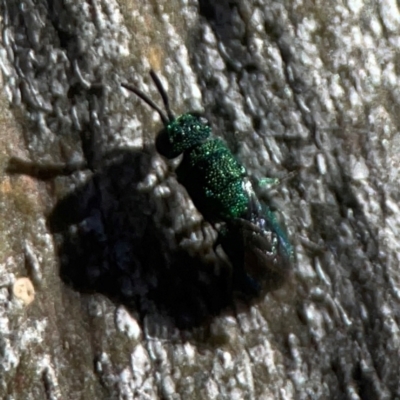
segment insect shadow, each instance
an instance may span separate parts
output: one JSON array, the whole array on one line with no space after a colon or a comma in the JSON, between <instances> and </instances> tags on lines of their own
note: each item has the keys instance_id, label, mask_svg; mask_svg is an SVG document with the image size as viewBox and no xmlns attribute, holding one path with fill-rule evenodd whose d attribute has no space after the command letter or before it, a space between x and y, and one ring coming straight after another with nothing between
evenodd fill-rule
<instances>
[{"instance_id":1,"label":"insect shadow","mask_svg":"<svg viewBox=\"0 0 400 400\"><path fill-rule=\"evenodd\" d=\"M214 257L205 257L204 250L189 251L180 245L183 236L190 243L191 229L200 231L200 226L189 227L187 232L176 232L171 240L172 220L180 215L178 198L172 189L172 200L156 196L154 190L144 190L142 183L149 174L155 150L153 144L141 150L121 149L102 154L95 149L101 146L99 130L103 125L97 121L92 121L80 134L85 161L80 163L52 165L42 165L15 159L10 160L8 172L29 175L44 180L53 179L61 175L71 175L77 171L86 169L93 172L90 178L57 203L48 218L48 226L55 238L56 247L60 261L60 276L64 282L81 292L101 293L137 312L141 321L150 313L166 315L176 327L188 330L206 324L214 316L235 305L236 294L243 295L248 305L258 297L259 291L240 293L246 285L234 281L233 275L247 280L247 274L242 270L242 255L237 253L237 249L263 261L262 269L265 276L264 262L269 252L264 248L274 242L268 238L278 236L276 224L269 230L263 225L267 217L257 209L249 220L229 221L227 233L219 243L232 262L238 264L232 268L227 261L211 251ZM278 288L284 282L284 275L278 273L265 281L265 293ZM102 87L92 89L90 106L94 111L101 109L98 100L103 98ZM250 196L258 206L255 196L251 191ZM245 238L249 244L241 243ZM94 112L89 115L98 115Z\"/></svg>"},{"instance_id":2,"label":"insect shadow","mask_svg":"<svg viewBox=\"0 0 400 400\"><path fill-rule=\"evenodd\" d=\"M168 323L180 329L190 330L208 323L213 317L232 305L232 294L230 288L229 267L225 264L217 274L215 262L206 261L203 256L179 247L171 248L166 230L161 227L154 217L160 207L160 200L150 191L141 190L140 184L149 173L152 149L140 151L122 149L107 154L105 165L88 180L58 202L47 219L49 229L54 236L60 264L60 277L68 285L81 293L100 293L138 314L141 321L150 314L160 314L167 317ZM70 175L74 168L84 169L84 165L42 166L12 158L7 172L31 175L42 180L50 180L59 175Z\"/></svg>"}]
</instances>

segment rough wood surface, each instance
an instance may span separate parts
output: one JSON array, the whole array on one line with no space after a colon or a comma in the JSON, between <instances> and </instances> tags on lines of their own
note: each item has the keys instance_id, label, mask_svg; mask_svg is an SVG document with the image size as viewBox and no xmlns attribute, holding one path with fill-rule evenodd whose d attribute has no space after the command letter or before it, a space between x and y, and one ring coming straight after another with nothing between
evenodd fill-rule
<instances>
[{"instance_id":1,"label":"rough wood surface","mask_svg":"<svg viewBox=\"0 0 400 400\"><path fill-rule=\"evenodd\" d=\"M367 2L269 1L166 1L3 0L1 7L0 65L2 72L0 156L0 347L0 398L14 399L400 399L399 171L399 77L400 13L396 1ZM254 178L279 177L283 182L270 193L283 215L296 248L297 262L285 284L249 305L228 299L229 270L211 249L216 234L202 219L173 175L174 163L167 163L154 151L154 138L161 125L157 115L119 85L123 81L131 81L157 101L158 96L147 73L152 66L167 86L175 113L204 108L218 136L223 137ZM34 162L37 168L24 175L6 172L11 156Z\"/></svg>"}]
</instances>

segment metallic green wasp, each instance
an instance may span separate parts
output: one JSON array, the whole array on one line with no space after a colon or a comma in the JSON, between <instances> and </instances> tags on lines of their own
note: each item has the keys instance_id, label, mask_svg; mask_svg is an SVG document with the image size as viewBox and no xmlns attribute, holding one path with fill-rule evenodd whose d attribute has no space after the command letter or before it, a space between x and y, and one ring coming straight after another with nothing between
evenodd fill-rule
<instances>
[{"instance_id":1,"label":"metallic green wasp","mask_svg":"<svg viewBox=\"0 0 400 400\"><path fill-rule=\"evenodd\" d=\"M293 251L285 232L280 226L272 210L258 200L244 167L239 163L221 139L213 137L209 123L205 118L195 113L186 113L175 117L170 108L167 94L155 72L150 70L150 75L161 95L165 110L160 109L149 97L133 86L123 83L123 87L133 92L159 114L164 126L156 139L156 150L163 156L171 160L183 154L182 160L176 170L178 182L184 186L196 207L207 221L211 223L218 231L218 239L216 245L220 245L230 260L232 267L232 274L235 287L253 294L259 293L271 274L283 275L289 270L293 257Z\"/></svg>"}]
</instances>

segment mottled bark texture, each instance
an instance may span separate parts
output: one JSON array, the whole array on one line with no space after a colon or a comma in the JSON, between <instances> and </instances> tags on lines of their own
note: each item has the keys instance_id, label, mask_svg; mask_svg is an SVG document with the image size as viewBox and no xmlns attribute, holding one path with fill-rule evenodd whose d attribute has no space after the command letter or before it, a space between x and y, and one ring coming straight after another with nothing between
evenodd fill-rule
<instances>
[{"instance_id":1,"label":"mottled bark texture","mask_svg":"<svg viewBox=\"0 0 400 400\"><path fill-rule=\"evenodd\" d=\"M400 399L400 377L399 171L400 136L398 131L400 18L398 4L393 0L362 2L280 1L256 0L219 1L3 0L1 4L1 31L0 58L2 74L0 156L1 171L0 186L0 397L12 399ZM259 196L272 198L283 216L296 249L297 261L284 283L249 304L240 299L231 300L229 286L230 270L221 254L214 253L215 231L202 219L173 174L176 163L167 163L154 150L154 139L161 126L158 116L134 95L120 88L121 81L134 84L156 101L160 99L147 73L155 68L168 90L175 113L204 109L217 136L223 137L254 178L274 177L282 180L271 192L261 187ZM12 175L11 156L27 161Z\"/></svg>"}]
</instances>

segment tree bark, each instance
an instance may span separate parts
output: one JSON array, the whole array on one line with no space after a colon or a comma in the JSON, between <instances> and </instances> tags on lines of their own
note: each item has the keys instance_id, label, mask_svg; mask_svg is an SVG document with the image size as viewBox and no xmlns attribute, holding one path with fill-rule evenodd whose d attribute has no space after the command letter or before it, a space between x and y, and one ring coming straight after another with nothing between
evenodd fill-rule
<instances>
[{"instance_id":1,"label":"tree bark","mask_svg":"<svg viewBox=\"0 0 400 400\"><path fill-rule=\"evenodd\" d=\"M0 248L0 395L5 399L384 399L400 398L400 311L398 187L400 142L398 133L399 97L398 54L400 12L397 3L256 1L165 1L151 2L4 0L1 7L2 131L0 138L0 230L2 237ZM174 171L178 161L167 162L154 149L155 136L162 126L159 116L133 94L121 88L121 82L131 82L158 104L162 102L147 72L154 68L167 88L175 115L199 109L209 118L215 135L224 139L255 181L268 176L282 181L270 191L261 188L257 194L266 201L272 200L281 213L297 253L292 273L276 287L251 301L230 296L230 269L219 250L213 251L216 233L196 210L184 188L177 183Z\"/></svg>"}]
</instances>

